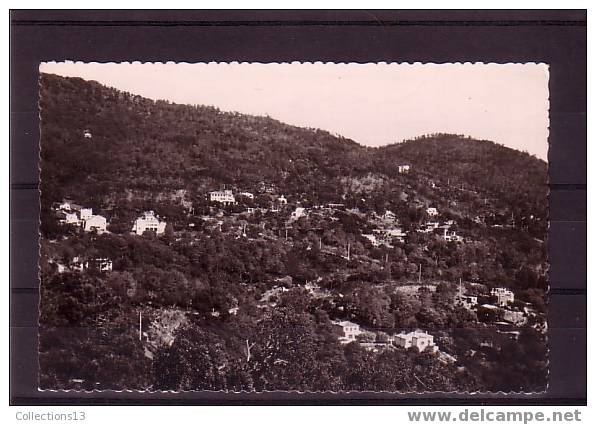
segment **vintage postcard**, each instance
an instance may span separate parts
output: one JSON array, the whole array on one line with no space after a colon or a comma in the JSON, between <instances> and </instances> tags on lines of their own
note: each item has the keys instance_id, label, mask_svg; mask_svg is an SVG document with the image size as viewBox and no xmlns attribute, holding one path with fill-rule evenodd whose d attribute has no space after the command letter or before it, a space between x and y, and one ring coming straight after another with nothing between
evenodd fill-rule
<instances>
[{"instance_id":1,"label":"vintage postcard","mask_svg":"<svg viewBox=\"0 0 596 425\"><path fill-rule=\"evenodd\" d=\"M252 63L50 63L40 64L41 184L39 355L39 385L42 390L226 391L379 392L535 393L545 391L548 385L547 166L549 114L548 66L544 64Z\"/></svg>"}]
</instances>

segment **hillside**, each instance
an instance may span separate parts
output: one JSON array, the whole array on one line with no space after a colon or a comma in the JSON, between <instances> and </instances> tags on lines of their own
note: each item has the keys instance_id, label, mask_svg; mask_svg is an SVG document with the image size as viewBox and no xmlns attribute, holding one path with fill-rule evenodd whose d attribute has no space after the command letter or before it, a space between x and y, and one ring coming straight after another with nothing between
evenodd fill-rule
<instances>
[{"instance_id":1,"label":"hillside","mask_svg":"<svg viewBox=\"0 0 596 425\"><path fill-rule=\"evenodd\" d=\"M125 189L140 190L159 188L166 190L177 189L202 190L218 188L222 183L250 186L262 181L274 183L283 190L324 191L326 181L360 168L359 155L365 150L352 141L337 138L324 131L293 127L269 118L221 112L215 108L172 104L164 101L156 102L76 78L64 78L51 75L41 75L42 159L47 166L41 171L44 189L55 196L106 195ZM87 128L93 136L87 140L82 136Z\"/></svg>"},{"instance_id":2,"label":"hillside","mask_svg":"<svg viewBox=\"0 0 596 425\"><path fill-rule=\"evenodd\" d=\"M358 198L360 194L352 194L352 180L373 176L396 188L402 188L403 182L395 169L399 163L411 163L415 173L442 184L473 190L483 199L491 198L497 208L512 208L504 213L520 219L534 215L546 223L546 163L528 155L488 142L450 135L434 135L376 149L363 147L348 139L336 137L322 130L297 128L269 118L222 112L214 108L172 104L163 100L156 102L77 78L67 78L44 74L41 78L42 152L42 188L45 200L69 197L92 199L98 206L126 190L134 192L188 190L193 198L224 185L248 188L262 182L275 185L281 193L305 193L310 202L334 202L340 196ZM92 134L91 140L83 137L85 129Z\"/></svg>"},{"instance_id":3,"label":"hillside","mask_svg":"<svg viewBox=\"0 0 596 425\"><path fill-rule=\"evenodd\" d=\"M547 164L543 161L524 153L484 140L475 140L468 137L445 134L439 134L430 136L422 136L416 139L380 148L377 153L377 166L389 173L392 168L391 163L397 159L413 164L415 170L419 170L438 184L446 185L449 179L450 185L466 189L476 190L486 197L493 197L498 203L498 207L512 206L514 210L543 217L547 209L546 186Z\"/></svg>"},{"instance_id":4,"label":"hillside","mask_svg":"<svg viewBox=\"0 0 596 425\"><path fill-rule=\"evenodd\" d=\"M262 391L543 391L547 383L546 315L547 307L547 207L546 164L530 156L489 142L453 135L433 135L379 148L368 148L321 130L298 128L269 118L222 112L210 107L182 105L150 100L80 79L41 75L40 387L50 389L116 389ZM428 346L407 346L418 334Z\"/></svg>"}]
</instances>

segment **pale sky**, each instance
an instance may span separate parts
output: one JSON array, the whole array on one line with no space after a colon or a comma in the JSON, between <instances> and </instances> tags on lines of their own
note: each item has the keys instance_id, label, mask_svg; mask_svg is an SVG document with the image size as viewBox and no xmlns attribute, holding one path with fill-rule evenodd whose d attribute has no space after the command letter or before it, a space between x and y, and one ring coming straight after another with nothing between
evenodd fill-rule
<instances>
[{"instance_id":1,"label":"pale sky","mask_svg":"<svg viewBox=\"0 0 596 425\"><path fill-rule=\"evenodd\" d=\"M66 76L76 76L153 99L166 99L176 103L211 105L226 111L234 111L256 115L265 115L296 126L319 128L341 135L367 146L380 146L431 133L455 133L493 141L518 150L524 150L546 161L548 146L548 66L544 64L365 64L301 63L281 64L218 63L201 64L139 63L107 64L72 62L41 64L40 71Z\"/></svg>"}]
</instances>

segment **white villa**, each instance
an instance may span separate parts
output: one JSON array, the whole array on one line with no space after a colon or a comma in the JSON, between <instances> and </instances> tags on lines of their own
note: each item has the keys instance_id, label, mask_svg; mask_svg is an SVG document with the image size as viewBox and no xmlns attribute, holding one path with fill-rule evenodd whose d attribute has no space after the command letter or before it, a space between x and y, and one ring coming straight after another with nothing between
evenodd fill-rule
<instances>
[{"instance_id":1,"label":"white villa","mask_svg":"<svg viewBox=\"0 0 596 425\"><path fill-rule=\"evenodd\" d=\"M439 228L440 225L439 222L435 221L434 222L428 221L430 222L426 222L419 231L419 232L426 233L430 233Z\"/></svg>"},{"instance_id":2,"label":"white villa","mask_svg":"<svg viewBox=\"0 0 596 425\"><path fill-rule=\"evenodd\" d=\"M358 324L348 321L335 321L332 323L336 326L341 328L342 336L339 337L339 341L344 344L346 344L355 341L357 336L363 333Z\"/></svg>"},{"instance_id":3,"label":"white villa","mask_svg":"<svg viewBox=\"0 0 596 425\"><path fill-rule=\"evenodd\" d=\"M159 235L165 233L166 221L161 221L155 216L154 211L148 211L144 212L142 216L136 219L135 223L132 229L137 235L141 235L148 230L154 232Z\"/></svg>"},{"instance_id":4,"label":"white villa","mask_svg":"<svg viewBox=\"0 0 596 425\"><path fill-rule=\"evenodd\" d=\"M90 217L83 221L83 225L84 231L88 232L92 231L96 231L99 233L106 232L107 222L106 218L100 215L91 215Z\"/></svg>"},{"instance_id":5,"label":"white villa","mask_svg":"<svg viewBox=\"0 0 596 425\"><path fill-rule=\"evenodd\" d=\"M55 208L62 217L59 222L66 224L70 224L83 227L84 231L93 231L95 230L101 233L106 231L107 222L105 218L99 215L93 215L93 211L92 208L86 208L71 201L66 199L59 203Z\"/></svg>"},{"instance_id":6,"label":"white villa","mask_svg":"<svg viewBox=\"0 0 596 425\"><path fill-rule=\"evenodd\" d=\"M410 165L404 164L400 165L398 165L397 170L398 168L398 173L402 174L404 173L408 173L410 170Z\"/></svg>"},{"instance_id":7,"label":"white villa","mask_svg":"<svg viewBox=\"0 0 596 425\"><path fill-rule=\"evenodd\" d=\"M460 292L455 297L455 304L463 307L469 310L475 307L478 303L478 298L479 297L470 295L464 294Z\"/></svg>"},{"instance_id":8,"label":"white villa","mask_svg":"<svg viewBox=\"0 0 596 425\"><path fill-rule=\"evenodd\" d=\"M427 215L431 217L434 217L438 215L439 213L437 209L438 208L432 207L428 207L426 210Z\"/></svg>"},{"instance_id":9,"label":"white villa","mask_svg":"<svg viewBox=\"0 0 596 425\"><path fill-rule=\"evenodd\" d=\"M64 198L62 202L58 203L54 203L54 208L56 211L69 212L77 212L84 208L80 205L76 204L73 200L66 198Z\"/></svg>"},{"instance_id":10,"label":"white villa","mask_svg":"<svg viewBox=\"0 0 596 425\"><path fill-rule=\"evenodd\" d=\"M458 291L454 298L455 305L462 306L470 311L477 306L478 302L478 296L466 294L461 280L460 278L460 282L459 286Z\"/></svg>"},{"instance_id":11,"label":"white villa","mask_svg":"<svg viewBox=\"0 0 596 425\"><path fill-rule=\"evenodd\" d=\"M450 231L449 232L447 228L444 228L444 230L443 239L448 242L463 242L463 237L458 235L457 235L455 231Z\"/></svg>"},{"instance_id":12,"label":"white villa","mask_svg":"<svg viewBox=\"0 0 596 425\"><path fill-rule=\"evenodd\" d=\"M391 238L395 238L397 239L401 242L402 242L406 239L403 239L408 235L400 228L392 228L390 229L386 229L385 232L386 235Z\"/></svg>"},{"instance_id":13,"label":"white villa","mask_svg":"<svg viewBox=\"0 0 596 425\"><path fill-rule=\"evenodd\" d=\"M56 209L58 210L67 211L71 211L71 208L72 202L69 200L64 199L63 202L58 205Z\"/></svg>"},{"instance_id":14,"label":"white villa","mask_svg":"<svg viewBox=\"0 0 596 425\"><path fill-rule=\"evenodd\" d=\"M65 217L62 221L66 224L72 224L79 225L80 223L79 219L76 213L69 213L67 212L65 213Z\"/></svg>"},{"instance_id":15,"label":"white villa","mask_svg":"<svg viewBox=\"0 0 596 425\"><path fill-rule=\"evenodd\" d=\"M491 289L491 295L497 297L497 305L502 307L506 306L510 303L513 303L514 299L514 293L510 290L506 288L499 287Z\"/></svg>"},{"instance_id":16,"label":"white villa","mask_svg":"<svg viewBox=\"0 0 596 425\"><path fill-rule=\"evenodd\" d=\"M112 260L111 260L107 258L96 258L88 260L85 264L85 268L89 268L97 270L101 272L103 272L112 271L113 265Z\"/></svg>"},{"instance_id":17,"label":"white villa","mask_svg":"<svg viewBox=\"0 0 596 425\"><path fill-rule=\"evenodd\" d=\"M241 192L240 195L249 199L254 199L254 194L250 192Z\"/></svg>"},{"instance_id":18,"label":"white villa","mask_svg":"<svg viewBox=\"0 0 596 425\"><path fill-rule=\"evenodd\" d=\"M210 197L210 201L214 202L218 202L224 205L229 205L237 203L233 194L232 190L222 190L220 191L213 191L209 193Z\"/></svg>"},{"instance_id":19,"label":"white villa","mask_svg":"<svg viewBox=\"0 0 596 425\"><path fill-rule=\"evenodd\" d=\"M297 220L302 217L306 216L306 212L305 208L301 207L297 207L291 214L291 220Z\"/></svg>"},{"instance_id":20,"label":"white villa","mask_svg":"<svg viewBox=\"0 0 596 425\"><path fill-rule=\"evenodd\" d=\"M287 204L287 200L283 194L281 196L277 198L277 202L281 204Z\"/></svg>"},{"instance_id":21,"label":"white villa","mask_svg":"<svg viewBox=\"0 0 596 425\"><path fill-rule=\"evenodd\" d=\"M79 211L80 219L82 220L86 220L90 219L93 215L93 213L92 208L81 208Z\"/></svg>"},{"instance_id":22,"label":"white villa","mask_svg":"<svg viewBox=\"0 0 596 425\"><path fill-rule=\"evenodd\" d=\"M402 333L398 334L393 337L394 344L398 346L406 349L412 347L417 348L419 352L421 352L428 348L433 352L436 352L438 349L434 342L434 336L429 334L425 331L417 330L407 333Z\"/></svg>"},{"instance_id":23,"label":"white villa","mask_svg":"<svg viewBox=\"0 0 596 425\"><path fill-rule=\"evenodd\" d=\"M70 264L70 268L75 271L83 272L85 269L87 265L87 263L82 261L81 257L76 256L74 257L73 257L71 262Z\"/></svg>"}]
</instances>

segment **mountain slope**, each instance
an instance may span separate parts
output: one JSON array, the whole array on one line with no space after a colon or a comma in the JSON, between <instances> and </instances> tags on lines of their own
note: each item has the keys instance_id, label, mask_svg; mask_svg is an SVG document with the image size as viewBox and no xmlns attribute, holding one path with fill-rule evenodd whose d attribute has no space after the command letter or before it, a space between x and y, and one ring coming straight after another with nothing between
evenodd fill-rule
<instances>
[{"instance_id":1,"label":"mountain slope","mask_svg":"<svg viewBox=\"0 0 596 425\"><path fill-rule=\"evenodd\" d=\"M319 181L344 173L346 167L353 168L359 166L355 159L362 148L352 141L335 137L326 132L293 127L268 118L221 112L211 107L178 105L163 101L156 102L76 78L65 78L44 74L41 78L42 159L46 165L42 171L43 187L51 193L75 196L84 192L106 194L121 190L125 187L143 189L159 187L163 189L207 187L216 187L220 184L239 184L249 186L262 180L276 182L282 186L307 188L308 175ZM84 139L84 130L89 130L93 138ZM81 172L87 177L81 179Z\"/></svg>"},{"instance_id":2,"label":"mountain slope","mask_svg":"<svg viewBox=\"0 0 596 425\"><path fill-rule=\"evenodd\" d=\"M469 214L480 202L519 223L532 217L540 219L539 233L545 230L547 216L546 163L528 155L493 143L452 135L433 135L379 148L366 148L348 139L334 136L322 130L298 128L269 118L222 112L212 107L173 104L165 101L154 101L81 79L42 74L41 79L42 151L42 186L44 201L57 200L65 196L88 200L99 207L117 193L169 192L183 188L195 197L224 185L251 190L260 182L275 185L280 193L303 194L310 203L337 201L340 196L348 203L354 204L371 193L369 187L356 184L369 177L381 183L373 187L379 195L374 203L378 208L395 208L400 193L408 192L411 200L418 198L431 203L441 203L441 199L454 195L454 188L471 191L475 200L467 206ZM399 175L396 166L402 163L413 164L410 176ZM431 181L441 188L426 194ZM84 138L85 129L91 133L92 138Z\"/></svg>"},{"instance_id":3,"label":"mountain slope","mask_svg":"<svg viewBox=\"0 0 596 425\"><path fill-rule=\"evenodd\" d=\"M296 128L268 118L221 112L213 108L156 102L79 79L41 75L41 181L40 300L40 388L53 389L281 391L544 391L547 376L546 315L546 164L525 154L493 144L452 135L435 135L381 148L367 148L320 130ZM386 345L378 354L356 341L344 345L332 320L352 320L365 331L366 341L387 341L390 335L418 328L430 332L440 349L454 358L456 363ZM515 292L514 312L528 312L530 322L521 326L501 323L501 314L482 305L493 302L490 289L503 287ZM106 218L106 232L86 228L90 210L69 215L71 205L51 205L66 196ZM138 234L131 231L142 211L153 210L164 226ZM238 195L236 206L211 202L205 194L224 185ZM477 307L462 305L459 290L477 298ZM397 166L404 163L412 165L408 173ZM138 337L139 314L143 339Z\"/></svg>"},{"instance_id":4,"label":"mountain slope","mask_svg":"<svg viewBox=\"0 0 596 425\"><path fill-rule=\"evenodd\" d=\"M416 169L423 170L429 175L437 176L435 180L443 180L447 177L452 185L462 185L468 188L480 188L484 191L493 194L509 204L514 204L520 201L533 203L535 207L546 208L544 192L547 172L547 166L545 162L529 155L488 141L482 141L455 135L439 134L422 137L379 149L378 158L399 158L414 165Z\"/></svg>"}]
</instances>

